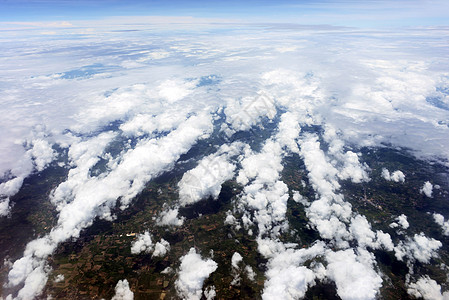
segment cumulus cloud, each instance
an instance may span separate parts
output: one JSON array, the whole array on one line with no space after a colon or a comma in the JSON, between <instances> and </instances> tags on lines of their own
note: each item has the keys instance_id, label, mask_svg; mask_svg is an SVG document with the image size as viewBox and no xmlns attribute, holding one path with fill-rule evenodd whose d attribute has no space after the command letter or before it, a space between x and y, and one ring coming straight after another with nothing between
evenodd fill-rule
<instances>
[{"instance_id":1,"label":"cumulus cloud","mask_svg":"<svg viewBox=\"0 0 449 300\"><path fill-rule=\"evenodd\" d=\"M287 224L284 222L287 209L288 192L288 188L286 184L278 179L283 168L281 161L283 151L281 145L275 140L269 139L264 144L260 152L255 153L249 149L245 150L244 156L241 162L242 167L240 170L236 179L238 183L245 185L243 193L239 197L239 201L241 208L254 211L254 217L249 217L249 214L244 214L242 220L244 225L248 232L253 232L250 228L253 224L257 224L259 237L270 231L274 235L278 235L281 230L287 229Z\"/></svg>"},{"instance_id":2,"label":"cumulus cloud","mask_svg":"<svg viewBox=\"0 0 449 300\"><path fill-rule=\"evenodd\" d=\"M229 99L224 110L226 117L226 121L228 125L223 127L222 130L229 136L238 131L244 131L248 130L253 126L257 124L261 117L266 117L272 120L276 114L276 106L272 97L264 92L260 92L253 96L249 96L238 99Z\"/></svg>"},{"instance_id":3,"label":"cumulus cloud","mask_svg":"<svg viewBox=\"0 0 449 300\"><path fill-rule=\"evenodd\" d=\"M326 258L328 262L327 271L327 276L336 282L338 296L339 295L343 300L368 299L376 299L377 295L382 284L382 278L374 271L372 267L374 260L374 256L365 250L358 248L358 255L351 249L334 252L330 251L326 253Z\"/></svg>"},{"instance_id":4,"label":"cumulus cloud","mask_svg":"<svg viewBox=\"0 0 449 300\"><path fill-rule=\"evenodd\" d=\"M203 294L202 289L204 281L208 278L210 274L214 272L218 267L217 263L210 259L203 260L200 254L199 255L193 247L187 254L180 258L181 264L178 273L178 278L175 283L176 288L179 296L185 299L199 300Z\"/></svg>"},{"instance_id":5,"label":"cumulus cloud","mask_svg":"<svg viewBox=\"0 0 449 300\"><path fill-rule=\"evenodd\" d=\"M127 279L123 279L125 280L119 280L115 288L115 294L112 298L111 300L133 300L134 298L134 294L130 289Z\"/></svg>"},{"instance_id":6,"label":"cumulus cloud","mask_svg":"<svg viewBox=\"0 0 449 300\"><path fill-rule=\"evenodd\" d=\"M243 259L243 258L238 252L234 252L234 253L231 259L231 263L233 268L238 269L239 269L239 263L241 263Z\"/></svg>"},{"instance_id":7,"label":"cumulus cloud","mask_svg":"<svg viewBox=\"0 0 449 300\"><path fill-rule=\"evenodd\" d=\"M178 218L179 208L173 208L175 209L170 209L162 211L156 220L156 224L160 226L182 226L185 218L184 217Z\"/></svg>"},{"instance_id":8,"label":"cumulus cloud","mask_svg":"<svg viewBox=\"0 0 449 300\"><path fill-rule=\"evenodd\" d=\"M404 229L408 229L409 225L409 222L407 220L407 216L403 214L395 218L396 222L391 223L390 226L392 228L396 228L400 226L401 227Z\"/></svg>"},{"instance_id":9,"label":"cumulus cloud","mask_svg":"<svg viewBox=\"0 0 449 300\"><path fill-rule=\"evenodd\" d=\"M248 279L252 281L254 281L256 277L256 274L251 266L247 265L245 267L245 273Z\"/></svg>"},{"instance_id":10,"label":"cumulus cloud","mask_svg":"<svg viewBox=\"0 0 449 300\"><path fill-rule=\"evenodd\" d=\"M145 253L149 253L153 251L153 246L154 246L150 235L148 231L147 231L143 234L139 234L138 233L137 238L132 244L131 249L131 253L134 254L139 254L143 252Z\"/></svg>"},{"instance_id":11,"label":"cumulus cloud","mask_svg":"<svg viewBox=\"0 0 449 300\"><path fill-rule=\"evenodd\" d=\"M423 186L419 191L425 195L430 198L432 197L433 189L433 185L428 181L426 181Z\"/></svg>"},{"instance_id":12,"label":"cumulus cloud","mask_svg":"<svg viewBox=\"0 0 449 300\"><path fill-rule=\"evenodd\" d=\"M15 262L8 276L10 285L20 285L19 298L30 299L42 290L48 274L46 259L61 242L76 237L98 217L113 220L110 210L118 204L124 210L148 181L171 169L182 154L187 153L196 142L212 133L213 121L225 120L221 129L230 139L238 131L245 131L257 126L263 129L262 120L268 121L274 133L259 147L242 146L235 155L223 149L231 145L226 142L215 153L200 159L198 166L183 175L180 184L180 206L218 195L223 182L238 173L237 180L243 187L232 212L243 214L241 223L230 212L224 222L236 227L244 226L249 235L256 231L259 252L271 261L266 287L267 296L279 286L283 294L298 297L324 272L336 281L340 297L353 299L351 280L359 283L360 297L371 298L378 290L378 278L369 248L392 250L394 246L389 235L380 231L374 232L366 218L354 212L339 190L341 179L358 183L368 181L368 167L362 163L357 148L385 143L410 148L427 157L449 158L447 111L428 100L428 95L436 95L446 104L447 97L435 89L438 81L447 81L441 71L433 69L440 51L427 46L424 54L414 49L413 55L397 59L397 51L382 51L370 42L371 36L358 35L356 44L341 28L352 55L345 57L331 39L323 39L324 31L318 35L289 31L293 39L258 33L255 39L247 32L229 42L211 35L195 35L195 42L167 34L162 44L149 51L146 43L133 40L133 51L120 46L124 53L104 54L99 60L117 63L117 69L89 75L89 80L64 78L72 70L78 70L88 57L99 57L92 49L90 36L78 41L76 56L70 41L36 38L31 46L23 45L7 50L12 59L3 63L0 96L2 100L0 127L2 134L0 142L0 215L8 215L11 196L18 192L25 178L35 170L42 171L56 158L54 143L67 149L70 169L67 179L53 191L50 199L60 213L56 225L49 234L28 243L23 257ZM302 266L297 251L277 241L280 231L289 229L286 217L287 201L291 192L281 178L283 155L298 154L304 161L309 181L316 194L312 201L295 193L294 200L303 203L309 223L336 252L325 254L330 267L325 271ZM418 234L394 247L397 257L427 261L441 246L437 241ZM181 226L184 219L178 217L178 207L166 208L155 220L161 226ZM213 264L208 264L209 273L197 277L201 284L180 283L187 295L201 296L202 284L213 269ZM224 80L216 86L200 86L199 77L214 69ZM382 176L388 180L403 182L406 176L398 170L391 173L385 169ZM49 136L30 134L32 128L41 123L48 127ZM170 246L162 241L152 245L155 254L167 251ZM201 166L207 159L218 166L219 172L208 172ZM287 280L279 277L280 266L298 276ZM63 60L54 60L53 52L35 51L40 47L52 47ZM399 216L394 223L403 228L407 227L406 217ZM194 194L186 186L195 186L194 175L202 185ZM101 160L106 160L106 170L92 172ZM427 197L432 197L432 184L421 189ZM434 220L445 228L447 222L438 215ZM435 37L432 31L419 30L421 35ZM224 103L222 110L213 118L209 115ZM106 153L112 141L115 149L120 153ZM347 264L355 275L345 273L342 267ZM175 64L165 64L167 57L177 58ZM246 265L247 276L254 279L254 272ZM315 134L305 133L319 127L325 130ZM360 283L356 275L363 272L366 280ZM400 46L410 40L401 33ZM290 265L282 265L281 258L295 262ZM205 296L216 294L211 286ZM330 57L333 63L323 62L323 57ZM195 78L179 78L187 74ZM355 243L359 248L349 249Z\"/></svg>"},{"instance_id":13,"label":"cumulus cloud","mask_svg":"<svg viewBox=\"0 0 449 300\"><path fill-rule=\"evenodd\" d=\"M5 216L7 216L10 212L10 201L8 197L7 197L0 200L0 217Z\"/></svg>"},{"instance_id":14,"label":"cumulus cloud","mask_svg":"<svg viewBox=\"0 0 449 300\"><path fill-rule=\"evenodd\" d=\"M162 82L158 88L159 96L164 99L170 103L172 103L181 99L192 93L192 88L194 88L196 84L194 81L188 82L173 80L167 80Z\"/></svg>"},{"instance_id":15,"label":"cumulus cloud","mask_svg":"<svg viewBox=\"0 0 449 300\"><path fill-rule=\"evenodd\" d=\"M338 171L338 177L341 179L351 179L352 182L358 183L369 180L368 174L366 172L367 166L360 163L358 154L350 150L346 151L344 149L344 143L339 137L339 135L336 129L330 125L325 126L324 140L329 144L328 155L335 157L337 159L336 163L336 167Z\"/></svg>"},{"instance_id":16,"label":"cumulus cloud","mask_svg":"<svg viewBox=\"0 0 449 300\"><path fill-rule=\"evenodd\" d=\"M245 144L240 143L234 143L232 144L223 146L214 154L204 157L195 168L186 172L178 184L179 188L179 200L181 205L183 206L194 203L210 196L216 199L221 191L221 186L225 181L230 179L234 176L235 164L229 162L229 158L238 154Z\"/></svg>"},{"instance_id":17,"label":"cumulus cloud","mask_svg":"<svg viewBox=\"0 0 449 300\"><path fill-rule=\"evenodd\" d=\"M136 240L132 242L131 251L132 254L148 253L152 253L152 257L161 257L165 256L170 249L170 244L166 240L162 239L159 242L155 243L152 240L150 233L147 231L143 234L138 234Z\"/></svg>"},{"instance_id":18,"label":"cumulus cloud","mask_svg":"<svg viewBox=\"0 0 449 300\"><path fill-rule=\"evenodd\" d=\"M411 283L408 286L407 290L408 294L414 297L418 298L422 298L426 300L443 300L449 298L449 292L445 292L443 295L441 291L441 286L434 280L426 275L419 278L417 282Z\"/></svg>"},{"instance_id":19,"label":"cumulus cloud","mask_svg":"<svg viewBox=\"0 0 449 300\"><path fill-rule=\"evenodd\" d=\"M385 168L383 168L382 171L382 176L385 180L389 181L400 182L405 182L405 176L402 171L398 170L397 170L390 174L389 170Z\"/></svg>"},{"instance_id":20,"label":"cumulus cloud","mask_svg":"<svg viewBox=\"0 0 449 300\"><path fill-rule=\"evenodd\" d=\"M204 296L206 297L206 300L211 300L215 298L216 296L216 291L215 286L210 286L209 288L208 286L204 292Z\"/></svg>"},{"instance_id":21,"label":"cumulus cloud","mask_svg":"<svg viewBox=\"0 0 449 300\"><path fill-rule=\"evenodd\" d=\"M396 258L402 261L406 257L410 260L417 260L423 263L429 263L430 259L438 256L437 250L443 246L441 242L432 238L429 238L424 235L424 232L419 234L414 234L413 238L407 237L405 242L401 240L398 245L394 249Z\"/></svg>"},{"instance_id":22,"label":"cumulus cloud","mask_svg":"<svg viewBox=\"0 0 449 300\"><path fill-rule=\"evenodd\" d=\"M436 213L434 213L433 216L434 220L437 224L441 226L444 235L449 236L449 220L445 221L445 219L443 215Z\"/></svg>"},{"instance_id":23,"label":"cumulus cloud","mask_svg":"<svg viewBox=\"0 0 449 300\"><path fill-rule=\"evenodd\" d=\"M91 177L88 171L96 159L86 155L87 160L80 160L80 165L76 169L83 170L83 174L79 176L75 175L62 184L67 186L62 193L63 199L54 199L59 206L59 212L58 225L46 236L30 242L25 250L23 260L19 260L14 264L9 276L11 284L16 285L24 280L25 284L22 290L38 294L42 290L41 286L28 283L26 278L39 271L35 266L44 262L47 256L51 254L59 243L73 237L78 237L81 230L91 224L96 216L110 218L110 207L115 206L117 199L120 199L122 209L126 208L131 200L142 190L146 182L163 171L171 168L180 155L188 151L193 144L200 138L206 136L211 129L211 122L209 114L192 116L175 130L163 138L144 140L133 149L125 153L119 163L115 164L110 172L100 177ZM14 275L18 272L22 273L20 280ZM158 156L158 160L153 160L154 155ZM26 264L25 268L19 268L24 263ZM41 247L43 243L45 247Z\"/></svg>"},{"instance_id":24,"label":"cumulus cloud","mask_svg":"<svg viewBox=\"0 0 449 300\"><path fill-rule=\"evenodd\" d=\"M231 261L232 269L231 274L233 277L231 284L232 285L238 286L240 283L241 278L240 275L240 269L241 269L239 265L240 264L242 263L243 258L238 252L234 252L233 257L232 255Z\"/></svg>"},{"instance_id":25,"label":"cumulus cloud","mask_svg":"<svg viewBox=\"0 0 449 300\"><path fill-rule=\"evenodd\" d=\"M14 177L1 183L0 184L0 216L7 216L10 211L10 197L18 193L23 183L24 179L32 173L34 169L39 172L45 169L57 156L50 143L46 140L42 138L43 134L42 132L34 133L37 137L27 144L28 149L23 155L14 168L10 170L9 177ZM0 173L0 180L3 176Z\"/></svg>"},{"instance_id":26,"label":"cumulus cloud","mask_svg":"<svg viewBox=\"0 0 449 300\"><path fill-rule=\"evenodd\" d=\"M52 148L48 141L40 139L37 139L32 141L32 147L29 151L32 157L36 167L37 171L41 171L47 167L49 163L51 163L56 157L56 153Z\"/></svg>"},{"instance_id":27,"label":"cumulus cloud","mask_svg":"<svg viewBox=\"0 0 449 300\"><path fill-rule=\"evenodd\" d=\"M309 286L314 285L316 277L317 277L314 271L302 265L306 260L315 258L316 256L324 254L324 243L320 242L314 245L310 248L297 250L285 248L281 245L276 246L278 251L272 253L271 258L268 264L268 269L265 275L267 277L262 296L263 299L296 299L303 298Z\"/></svg>"},{"instance_id":28,"label":"cumulus cloud","mask_svg":"<svg viewBox=\"0 0 449 300\"><path fill-rule=\"evenodd\" d=\"M157 242L154 246L153 256L156 257L162 257L166 255L170 249L170 245L166 240L162 239L161 238L160 242Z\"/></svg>"}]
</instances>

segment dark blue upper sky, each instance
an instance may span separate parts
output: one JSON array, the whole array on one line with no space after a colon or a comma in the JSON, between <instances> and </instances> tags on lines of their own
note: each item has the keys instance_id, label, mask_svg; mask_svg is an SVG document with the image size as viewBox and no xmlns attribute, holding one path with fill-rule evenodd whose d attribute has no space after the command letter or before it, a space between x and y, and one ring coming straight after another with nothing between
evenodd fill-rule
<instances>
[{"instance_id":1,"label":"dark blue upper sky","mask_svg":"<svg viewBox=\"0 0 449 300\"><path fill-rule=\"evenodd\" d=\"M302 0L298 1L286 0L275 1L259 0L227 0L223 1L189 0L153 0L149 1L137 0L94 0L90 1L82 0L78 1L68 0L0 0L0 22L21 21L47 21L96 19L117 16L185 16L234 19L254 21L281 22L291 22L305 24L324 24L358 26L409 26L448 25L449 0L371 0L360 1L350 0Z\"/></svg>"}]
</instances>

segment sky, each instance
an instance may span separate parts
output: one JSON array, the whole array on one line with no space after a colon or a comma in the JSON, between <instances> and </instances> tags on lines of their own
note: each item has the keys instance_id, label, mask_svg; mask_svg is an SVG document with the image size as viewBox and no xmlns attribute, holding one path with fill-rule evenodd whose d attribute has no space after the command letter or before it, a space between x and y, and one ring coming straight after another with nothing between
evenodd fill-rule
<instances>
[{"instance_id":1,"label":"sky","mask_svg":"<svg viewBox=\"0 0 449 300\"><path fill-rule=\"evenodd\" d=\"M240 1L236 0L222 1L190 0L186 1L178 0L167 1L157 0L146 1L136 0L127 1L111 0L80 1L62 0L1 0L0 5L0 21L7 22L86 20L106 18L120 16L189 16L201 18L209 18L230 19L240 21L267 22L282 22L306 24L325 24L361 27L439 26L448 24L449 2L442 0L395 0L391 1L379 0L360 1L350 0L308 0L294 1L288 0L274 1L258 0Z\"/></svg>"}]
</instances>

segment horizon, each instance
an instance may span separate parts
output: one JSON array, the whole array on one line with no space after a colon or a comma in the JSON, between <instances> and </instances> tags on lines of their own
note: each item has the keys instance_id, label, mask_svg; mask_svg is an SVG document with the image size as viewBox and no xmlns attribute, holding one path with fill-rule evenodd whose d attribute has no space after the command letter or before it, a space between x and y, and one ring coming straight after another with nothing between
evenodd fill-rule
<instances>
[{"instance_id":1,"label":"horizon","mask_svg":"<svg viewBox=\"0 0 449 300\"><path fill-rule=\"evenodd\" d=\"M244 3L234 0L223 3L199 0L183 1L143 1L135 0L123 2L115 0L85 1L64 1L42 0L22 1L0 1L0 24L6 24L18 22L65 22L103 20L113 19L119 17L189 17L195 19L208 19L212 21L228 20L247 23L290 23L308 25L327 25L368 28L438 26L448 25L449 15L445 12L449 11L449 2L441 0L414 1L393 1L375 0L362 3L350 0L330 1L281 1L274 3L270 1L251 1Z\"/></svg>"}]
</instances>

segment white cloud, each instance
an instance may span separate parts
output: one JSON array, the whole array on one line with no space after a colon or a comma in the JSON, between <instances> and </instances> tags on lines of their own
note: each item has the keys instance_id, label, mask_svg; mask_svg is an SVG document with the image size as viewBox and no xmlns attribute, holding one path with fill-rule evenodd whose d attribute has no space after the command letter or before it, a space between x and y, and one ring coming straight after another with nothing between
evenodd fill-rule
<instances>
[{"instance_id":1,"label":"white cloud","mask_svg":"<svg viewBox=\"0 0 449 300\"><path fill-rule=\"evenodd\" d=\"M215 199L218 197L221 190L221 185L227 180L232 179L236 166L232 163L229 162L229 158L238 154L245 145L237 142L230 145L224 145L215 153L205 157L201 160L195 168L186 172L178 184L179 188L179 200L181 205L183 206L197 202L210 196Z\"/></svg>"},{"instance_id":2,"label":"white cloud","mask_svg":"<svg viewBox=\"0 0 449 300\"><path fill-rule=\"evenodd\" d=\"M223 127L224 130L229 136L238 131L244 131L248 130L253 126L257 124L261 117L266 117L272 120L276 114L276 108L274 100L268 95L262 92L260 92L253 96L247 96L240 99L228 99L224 112L226 116L226 121L230 127Z\"/></svg>"},{"instance_id":3,"label":"white cloud","mask_svg":"<svg viewBox=\"0 0 449 300\"><path fill-rule=\"evenodd\" d=\"M245 272L249 280L254 281L256 277L256 273L254 271L251 266L247 265L245 267Z\"/></svg>"},{"instance_id":4,"label":"white cloud","mask_svg":"<svg viewBox=\"0 0 449 300\"><path fill-rule=\"evenodd\" d=\"M407 216L403 214L395 218L396 222L391 223L390 226L391 228L395 228L399 226L400 226L404 229L408 229L409 225L409 222L407 220Z\"/></svg>"},{"instance_id":5,"label":"white cloud","mask_svg":"<svg viewBox=\"0 0 449 300\"><path fill-rule=\"evenodd\" d=\"M438 256L437 250L443 246L441 242L432 238L429 238L424 235L424 232L419 234L414 234L413 238L407 237L405 242L401 241L399 243L394 249L396 258L402 261L405 256L410 260L417 260L423 263L429 263L430 259Z\"/></svg>"},{"instance_id":6,"label":"white cloud","mask_svg":"<svg viewBox=\"0 0 449 300\"><path fill-rule=\"evenodd\" d=\"M266 272L267 280L262 297L262 299L299 299L304 297L309 286L313 284L315 277L315 275L313 271L303 266L297 267L293 266L289 266L282 270L282 273L274 273L279 270L270 270Z\"/></svg>"},{"instance_id":7,"label":"white cloud","mask_svg":"<svg viewBox=\"0 0 449 300\"><path fill-rule=\"evenodd\" d=\"M193 247L189 252L184 256L179 259L181 263L178 274L178 278L175 283L176 288L179 296L185 299L199 300L202 295L202 287L205 279L207 279L211 273L212 273L218 268L217 263L210 259L203 260Z\"/></svg>"},{"instance_id":8,"label":"white cloud","mask_svg":"<svg viewBox=\"0 0 449 300\"><path fill-rule=\"evenodd\" d=\"M449 298L449 293L441 294L441 286L434 280L426 275L419 278L417 282L408 284L407 293L414 297L418 298L422 298L426 300L443 300Z\"/></svg>"},{"instance_id":9,"label":"white cloud","mask_svg":"<svg viewBox=\"0 0 449 300\"><path fill-rule=\"evenodd\" d=\"M324 243L320 242L309 248L296 250L292 249L287 249L280 245L278 245L278 251L271 253L272 257L269 261L267 270L265 276L267 277L262 296L263 299L296 299L303 298L309 286L313 286L315 282L316 276L314 271L302 265L306 260L315 258L317 256L324 254Z\"/></svg>"},{"instance_id":10,"label":"white cloud","mask_svg":"<svg viewBox=\"0 0 449 300\"><path fill-rule=\"evenodd\" d=\"M357 215L356 217L351 220L350 231L351 233L358 242L358 245L362 247L371 246L374 244L374 241L376 237L375 233L371 230L371 227L367 220L364 216Z\"/></svg>"},{"instance_id":11,"label":"white cloud","mask_svg":"<svg viewBox=\"0 0 449 300\"><path fill-rule=\"evenodd\" d=\"M160 84L158 88L159 92L159 96L170 103L172 103L182 99L183 98L192 93L192 89L195 87L196 83L195 81L186 82L175 80L166 80Z\"/></svg>"},{"instance_id":12,"label":"white cloud","mask_svg":"<svg viewBox=\"0 0 449 300\"><path fill-rule=\"evenodd\" d=\"M437 224L441 226L444 235L449 236L449 220L445 221L445 219L443 215L436 213L434 213L433 216L434 220Z\"/></svg>"},{"instance_id":13,"label":"white cloud","mask_svg":"<svg viewBox=\"0 0 449 300\"><path fill-rule=\"evenodd\" d=\"M45 260L47 256L51 254L59 243L73 237L78 237L81 230L91 224L96 216L110 218L110 207L115 205L119 197L122 209L126 208L131 200L142 190L146 182L164 170L170 169L181 154L186 153L198 139L206 136L211 129L210 117L208 114L192 116L175 130L163 138L143 140L133 149L124 154L120 163L116 164L110 172L105 175L97 177L90 177L86 172L81 176L82 180L78 180L78 176L71 177L62 185L68 185L68 189L62 193L63 196L70 195L70 201L57 199L53 202L58 203L60 212L57 226L53 228L49 234L44 237L29 243L24 255L26 266L26 272L20 280L13 276L9 276L11 284L16 285L38 270L34 267ZM25 284L22 290L31 292L35 288L34 293L39 294L42 289L40 285L33 285L25 279ZM80 162L81 166L76 168L86 171L93 165L92 158ZM19 265L15 264L9 274L15 274ZM155 154L159 160L152 159ZM72 180L74 180L73 184L66 184Z\"/></svg>"},{"instance_id":14,"label":"white cloud","mask_svg":"<svg viewBox=\"0 0 449 300\"><path fill-rule=\"evenodd\" d=\"M328 262L327 271L327 276L332 279L336 283L338 295L344 300L367 299L376 299L380 288L382 284L382 278L373 270L372 266L374 259L372 255L365 250L358 249L358 255L351 249L335 252L327 251L326 258Z\"/></svg>"},{"instance_id":15,"label":"white cloud","mask_svg":"<svg viewBox=\"0 0 449 300\"><path fill-rule=\"evenodd\" d=\"M204 295L206 298L206 300L211 300L215 298L216 297L216 293L215 286L211 286L205 289L207 290L204 291Z\"/></svg>"},{"instance_id":16,"label":"white cloud","mask_svg":"<svg viewBox=\"0 0 449 300\"><path fill-rule=\"evenodd\" d=\"M9 212L9 197L18 192L24 179L35 170L42 171L56 156L51 145L60 145L68 150L70 170L67 179L54 190L50 199L61 214L51 233L28 244L23 257L15 262L8 276L11 285L25 284L19 293L26 300L42 290L48 272L46 258L60 242L76 237L98 217L113 220L110 210L120 198L121 208L126 208L149 180L172 168L180 156L188 151L196 141L212 133L212 113L224 102L223 110L214 119L224 118L226 123L221 129L228 135L256 126L263 127L260 121L267 118L274 134L263 143L260 151L244 146L240 157L230 157L224 151L211 155L223 163L225 172L211 180L206 172L198 172L198 176L205 179L205 188L193 197L195 201L208 196L217 197L224 178L231 178L241 162L237 179L244 189L232 211L243 215L241 223L228 213L225 223L245 227L248 234L257 233L258 251L270 260L291 248L275 241L280 232L289 228L285 216L290 190L280 179L283 156L289 152L298 153L304 159L308 178L315 191L315 199L301 198L297 192L293 198L304 204L311 225L336 251L347 253L355 271L370 269L364 296L377 287L377 277L372 274L373 265L364 248L394 249L391 237L380 231L374 232L366 218L355 213L339 191L339 180L368 181L367 170L355 149L364 146L378 146L382 143L409 148L426 157L449 159L447 111L427 101L429 96L436 96L447 105L447 95L435 90L438 84L446 84L445 66L436 68L435 61L445 64L446 58L434 38L442 35L441 29L357 33L357 40L345 29L330 32L319 26L320 34L285 28L274 35L268 31L253 33L244 31L227 40L218 33L187 36L182 39L168 31L160 38L156 35L150 41L135 33L130 49L128 37L110 31L112 20L106 24L90 23L94 34L87 32L76 42L39 36L29 45L10 35L4 37L12 46L3 55L9 59L0 61L1 132L0 149L0 216ZM407 239L396 247L396 255L425 261L436 254L439 241L415 236ZM309 270L297 263L293 271L299 276L286 283L273 275L271 283L293 288L282 291L298 296L313 282ZM110 67L112 61L117 65L110 70L84 78L70 79L63 76L91 63ZM178 207L167 208L155 219L158 225L182 225L184 218L178 216ZM211 69L223 79L215 86L197 87L200 77L211 73ZM117 154L105 153L111 141L118 142L128 137ZM101 46L105 43L120 50L98 54L91 43ZM101 158L107 160L106 171L93 174L92 170ZM384 177L403 183L404 174L398 170ZM324 127L324 135L304 133L310 126ZM417 35L423 37L419 46L408 49L402 46L415 40ZM340 293L349 297L345 287L348 274L338 284ZM332 37L344 34L345 50ZM36 125L46 129L44 135L32 133ZM349 248L355 240L361 249L351 254ZM397 218L396 223L405 229L407 220ZM200 21L187 18L178 18L183 24ZM432 189L423 187L423 193L430 197ZM446 222L438 216L434 219L443 227ZM282 113L277 127L274 115ZM174 63L164 59L172 55ZM131 28L123 24L115 28Z\"/></svg>"},{"instance_id":17,"label":"white cloud","mask_svg":"<svg viewBox=\"0 0 449 300\"><path fill-rule=\"evenodd\" d=\"M179 208L173 208L175 209L170 209L162 211L158 217L155 223L159 226L182 226L185 218L184 217L178 218Z\"/></svg>"},{"instance_id":18,"label":"white cloud","mask_svg":"<svg viewBox=\"0 0 449 300\"><path fill-rule=\"evenodd\" d=\"M59 274L55 277L54 282L57 283L64 281L65 278L63 274Z\"/></svg>"},{"instance_id":19,"label":"white cloud","mask_svg":"<svg viewBox=\"0 0 449 300\"><path fill-rule=\"evenodd\" d=\"M347 179L351 179L353 182L358 183L369 180L368 174L366 172L367 166L360 163L359 158L357 154L351 151L344 151L344 142L339 137L339 135L336 129L330 125L326 125L325 128L324 139L329 145L328 154L334 157L339 161L336 167L338 170L338 177L343 180Z\"/></svg>"},{"instance_id":20,"label":"white cloud","mask_svg":"<svg viewBox=\"0 0 449 300\"><path fill-rule=\"evenodd\" d=\"M123 280L119 280L115 288L115 294L112 298L111 300L133 300L134 298L134 294L130 289L128 281L125 279Z\"/></svg>"},{"instance_id":21,"label":"white cloud","mask_svg":"<svg viewBox=\"0 0 449 300\"><path fill-rule=\"evenodd\" d=\"M29 151L31 155L36 166L37 171L41 171L47 167L56 157L56 153L52 148L48 141L40 139L37 139L32 141L32 147Z\"/></svg>"},{"instance_id":22,"label":"white cloud","mask_svg":"<svg viewBox=\"0 0 449 300\"><path fill-rule=\"evenodd\" d=\"M425 182L423 186L420 190L420 192L425 194L428 197L432 197L433 189L433 185L428 181L426 182Z\"/></svg>"},{"instance_id":23,"label":"white cloud","mask_svg":"<svg viewBox=\"0 0 449 300\"><path fill-rule=\"evenodd\" d=\"M131 249L131 253L134 254L139 254L143 252L145 253L149 253L153 251L153 247L154 247L151 237L148 231L147 231L143 234L139 234L138 233L137 238L132 244Z\"/></svg>"},{"instance_id":24,"label":"white cloud","mask_svg":"<svg viewBox=\"0 0 449 300\"><path fill-rule=\"evenodd\" d=\"M241 263L243 259L243 258L238 252L234 252L234 253L231 259L231 263L233 268L238 269L239 269L239 263Z\"/></svg>"},{"instance_id":25,"label":"white cloud","mask_svg":"<svg viewBox=\"0 0 449 300\"><path fill-rule=\"evenodd\" d=\"M233 281L232 279L231 285L237 286L240 285L240 279L241 281L240 272L241 274L239 264L241 264L243 259L243 258L238 252L234 252L233 257L232 255L231 261L232 269L231 274L233 277Z\"/></svg>"},{"instance_id":26,"label":"white cloud","mask_svg":"<svg viewBox=\"0 0 449 300\"><path fill-rule=\"evenodd\" d=\"M7 216L10 212L10 207L9 205L10 201L8 197L7 197L0 200L0 217L3 216Z\"/></svg>"},{"instance_id":27,"label":"white cloud","mask_svg":"<svg viewBox=\"0 0 449 300\"><path fill-rule=\"evenodd\" d=\"M388 169L384 168L382 170L382 176L385 180L389 181L400 182L405 182L405 176L402 171L398 170L394 171L391 175Z\"/></svg>"},{"instance_id":28,"label":"white cloud","mask_svg":"<svg viewBox=\"0 0 449 300\"><path fill-rule=\"evenodd\" d=\"M171 274L175 271L170 267L169 267L165 268L165 269L161 271L161 274Z\"/></svg>"},{"instance_id":29,"label":"white cloud","mask_svg":"<svg viewBox=\"0 0 449 300\"><path fill-rule=\"evenodd\" d=\"M170 249L170 245L166 240L162 239L161 238L160 242L157 242L154 246L153 256L156 257L162 257L166 255Z\"/></svg>"}]
</instances>

